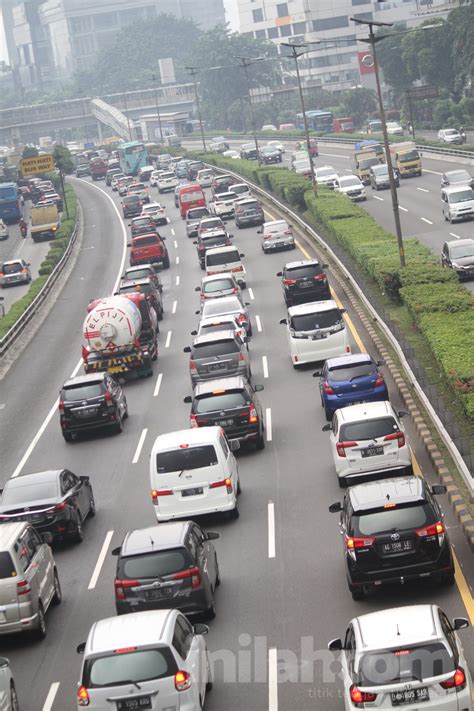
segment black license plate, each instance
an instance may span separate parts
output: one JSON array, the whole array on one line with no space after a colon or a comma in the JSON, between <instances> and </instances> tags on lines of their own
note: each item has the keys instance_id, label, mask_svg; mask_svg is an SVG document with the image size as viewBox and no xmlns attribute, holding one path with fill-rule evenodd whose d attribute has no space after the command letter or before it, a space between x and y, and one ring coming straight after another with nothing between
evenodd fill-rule
<instances>
[{"instance_id":1,"label":"black license plate","mask_svg":"<svg viewBox=\"0 0 474 711\"><path fill-rule=\"evenodd\" d=\"M382 553L400 553L410 551L413 549L413 544L411 540L405 540L403 541L395 541L389 542L382 544Z\"/></svg>"},{"instance_id":2,"label":"black license plate","mask_svg":"<svg viewBox=\"0 0 474 711\"><path fill-rule=\"evenodd\" d=\"M154 600L172 597L173 592L171 587L162 587L164 588L159 588L151 590L145 591L145 598L148 600Z\"/></svg>"},{"instance_id":3,"label":"black license plate","mask_svg":"<svg viewBox=\"0 0 474 711\"><path fill-rule=\"evenodd\" d=\"M381 445L380 447L372 447L365 449L361 450L361 454L363 458L364 458L383 455L384 449Z\"/></svg>"},{"instance_id":4,"label":"black license plate","mask_svg":"<svg viewBox=\"0 0 474 711\"><path fill-rule=\"evenodd\" d=\"M426 701L429 701L429 692L427 686L415 689L407 690L403 690L395 692L391 692L391 698L392 706L397 706L409 704L413 704Z\"/></svg>"},{"instance_id":5,"label":"black license plate","mask_svg":"<svg viewBox=\"0 0 474 711\"><path fill-rule=\"evenodd\" d=\"M301 288L308 288L312 286L313 285L311 281L307 281L309 282L302 282L297 285Z\"/></svg>"},{"instance_id":6,"label":"black license plate","mask_svg":"<svg viewBox=\"0 0 474 711\"><path fill-rule=\"evenodd\" d=\"M232 419L229 419L225 420L220 420L216 421L216 425L223 427L230 426L231 426L234 424L234 420Z\"/></svg>"},{"instance_id":7,"label":"black license plate","mask_svg":"<svg viewBox=\"0 0 474 711\"><path fill-rule=\"evenodd\" d=\"M319 332L312 335L311 334L311 339L314 340L322 340L327 338L327 334L323 332Z\"/></svg>"},{"instance_id":8,"label":"black license plate","mask_svg":"<svg viewBox=\"0 0 474 711\"><path fill-rule=\"evenodd\" d=\"M140 711L152 708L150 696L142 696L128 699L124 699L117 701L117 711Z\"/></svg>"},{"instance_id":9,"label":"black license plate","mask_svg":"<svg viewBox=\"0 0 474 711\"><path fill-rule=\"evenodd\" d=\"M216 363L218 364L213 364L209 365L209 371L216 371L227 368L225 363Z\"/></svg>"},{"instance_id":10,"label":"black license plate","mask_svg":"<svg viewBox=\"0 0 474 711\"><path fill-rule=\"evenodd\" d=\"M182 496L185 497L189 496L202 495L203 493L203 488L201 487L195 487L197 488L193 488L187 489L182 491Z\"/></svg>"},{"instance_id":11,"label":"black license plate","mask_svg":"<svg viewBox=\"0 0 474 711\"><path fill-rule=\"evenodd\" d=\"M76 414L79 418L85 418L93 416L98 413L97 412L97 408L88 408L84 410L77 411Z\"/></svg>"}]
</instances>

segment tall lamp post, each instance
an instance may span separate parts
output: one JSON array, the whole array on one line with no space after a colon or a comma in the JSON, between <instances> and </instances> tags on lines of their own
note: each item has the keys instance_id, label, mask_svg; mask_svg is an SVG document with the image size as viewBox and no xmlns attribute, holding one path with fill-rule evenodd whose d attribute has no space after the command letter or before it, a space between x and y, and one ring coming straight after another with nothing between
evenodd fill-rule
<instances>
[{"instance_id":1,"label":"tall lamp post","mask_svg":"<svg viewBox=\"0 0 474 711\"><path fill-rule=\"evenodd\" d=\"M375 76L380 115L382 126L384 146L388 171L396 235L398 245L400 264L404 268L406 264L400 216L397 190L396 186L394 172L390 157L390 150L383 99L376 53L376 44L380 41L388 37L392 37L399 34L407 34L417 31L431 29L437 25L427 25L421 28L395 33L388 35L374 35L374 27L391 27L394 23L388 23L362 20L352 17L351 20L359 25L366 25L369 29L369 36L366 38L359 38L359 41L370 45L372 54L372 59Z\"/></svg>"},{"instance_id":2,"label":"tall lamp post","mask_svg":"<svg viewBox=\"0 0 474 711\"><path fill-rule=\"evenodd\" d=\"M253 63L261 61L265 61L268 59L265 57L250 58L248 57L234 57L239 60L241 66L244 70L247 86L252 128L253 136L255 144L257 159L260 163L258 141L257 137L255 118L250 90L250 83L248 73L248 67Z\"/></svg>"},{"instance_id":3,"label":"tall lamp post","mask_svg":"<svg viewBox=\"0 0 474 711\"><path fill-rule=\"evenodd\" d=\"M153 72L152 78L154 85L154 93L155 103L158 121L160 136L160 141L162 146L164 145L164 141L163 134L161 119L159 111L158 97L157 86L157 77Z\"/></svg>"},{"instance_id":4,"label":"tall lamp post","mask_svg":"<svg viewBox=\"0 0 474 711\"><path fill-rule=\"evenodd\" d=\"M205 138L199 97L196 78L198 71L198 67L192 67L186 66L185 68L190 74L192 78L193 82L195 99L196 103L196 108L198 113L198 117L204 153L208 151L207 150Z\"/></svg>"},{"instance_id":5,"label":"tall lamp post","mask_svg":"<svg viewBox=\"0 0 474 711\"><path fill-rule=\"evenodd\" d=\"M133 140L132 133L130 118L128 112L128 107L127 103L125 90L122 88L122 97L124 105L125 113L127 120L129 137L130 143Z\"/></svg>"}]
</instances>

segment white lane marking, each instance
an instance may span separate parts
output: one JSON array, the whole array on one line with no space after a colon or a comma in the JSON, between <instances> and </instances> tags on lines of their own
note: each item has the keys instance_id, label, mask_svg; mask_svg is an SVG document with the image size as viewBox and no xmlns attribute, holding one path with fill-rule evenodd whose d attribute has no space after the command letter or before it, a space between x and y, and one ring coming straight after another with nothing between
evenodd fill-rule
<instances>
[{"instance_id":1,"label":"white lane marking","mask_svg":"<svg viewBox=\"0 0 474 711\"><path fill-rule=\"evenodd\" d=\"M346 172L352 173L352 170L350 169L345 169Z\"/></svg>"},{"instance_id":2,"label":"white lane marking","mask_svg":"<svg viewBox=\"0 0 474 711\"><path fill-rule=\"evenodd\" d=\"M275 524L274 503L269 501L268 506L268 558L275 558Z\"/></svg>"},{"instance_id":3,"label":"white lane marking","mask_svg":"<svg viewBox=\"0 0 474 711\"><path fill-rule=\"evenodd\" d=\"M259 315L256 315L255 318L256 323L258 332L262 332L262 327L261 320Z\"/></svg>"},{"instance_id":4,"label":"white lane marking","mask_svg":"<svg viewBox=\"0 0 474 711\"><path fill-rule=\"evenodd\" d=\"M23 238L15 255L17 257L19 256L22 250L24 245L25 245L26 239L27 238Z\"/></svg>"},{"instance_id":5,"label":"white lane marking","mask_svg":"<svg viewBox=\"0 0 474 711\"><path fill-rule=\"evenodd\" d=\"M24 466L55 413L56 413L59 403L59 398L54 401L51 408L20 461L13 473L11 477L17 477L21 472ZM124 222L123 222L119 211L112 198L101 188L86 181L79 181L103 193L111 203L119 219L123 237L122 252L121 262L115 283L112 289L112 294L117 291L121 276L124 270L124 266L127 252L127 235ZM83 362L81 358L76 365L71 375L72 378L77 374Z\"/></svg>"},{"instance_id":6,"label":"white lane marking","mask_svg":"<svg viewBox=\"0 0 474 711\"><path fill-rule=\"evenodd\" d=\"M251 287L248 288L248 293L251 300L254 300L254 295L253 291Z\"/></svg>"},{"instance_id":7,"label":"white lane marking","mask_svg":"<svg viewBox=\"0 0 474 711\"><path fill-rule=\"evenodd\" d=\"M157 397L159 394L160 389L162 381L163 375L164 374L160 373L157 378L157 379L153 395L153 397Z\"/></svg>"},{"instance_id":8,"label":"white lane marking","mask_svg":"<svg viewBox=\"0 0 474 711\"><path fill-rule=\"evenodd\" d=\"M272 423L271 408L266 408L266 438L268 442L272 441Z\"/></svg>"},{"instance_id":9,"label":"white lane marking","mask_svg":"<svg viewBox=\"0 0 474 711\"><path fill-rule=\"evenodd\" d=\"M174 228L171 228L171 235L174 236L175 236L175 232Z\"/></svg>"},{"instance_id":10,"label":"white lane marking","mask_svg":"<svg viewBox=\"0 0 474 711\"><path fill-rule=\"evenodd\" d=\"M60 682L55 682L51 684L47 697L44 704L41 711L51 711L56 696L60 686Z\"/></svg>"},{"instance_id":11,"label":"white lane marking","mask_svg":"<svg viewBox=\"0 0 474 711\"><path fill-rule=\"evenodd\" d=\"M110 530L106 533L105 539L99 554L95 567L88 586L88 590L94 589L97 583L105 558L107 554L114 531Z\"/></svg>"},{"instance_id":12,"label":"white lane marking","mask_svg":"<svg viewBox=\"0 0 474 711\"><path fill-rule=\"evenodd\" d=\"M176 240L174 240L174 247L177 248L178 248L178 244Z\"/></svg>"},{"instance_id":13,"label":"white lane marking","mask_svg":"<svg viewBox=\"0 0 474 711\"><path fill-rule=\"evenodd\" d=\"M180 257L178 255L176 258L176 265L179 265L180 261Z\"/></svg>"},{"instance_id":14,"label":"white lane marking","mask_svg":"<svg viewBox=\"0 0 474 711\"><path fill-rule=\"evenodd\" d=\"M178 276L180 275L176 276L176 285L177 287L180 283L180 276Z\"/></svg>"},{"instance_id":15,"label":"white lane marking","mask_svg":"<svg viewBox=\"0 0 474 711\"><path fill-rule=\"evenodd\" d=\"M408 211L409 210L404 207L400 205L398 206L401 211L408 212Z\"/></svg>"},{"instance_id":16,"label":"white lane marking","mask_svg":"<svg viewBox=\"0 0 474 711\"><path fill-rule=\"evenodd\" d=\"M172 333L171 329L169 332L168 330L165 346L165 348L169 348L171 340Z\"/></svg>"},{"instance_id":17,"label":"white lane marking","mask_svg":"<svg viewBox=\"0 0 474 711\"><path fill-rule=\"evenodd\" d=\"M426 223L431 225L434 223L426 218L422 217L421 217L420 219Z\"/></svg>"},{"instance_id":18,"label":"white lane marking","mask_svg":"<svg viewBox=\"0 0 474 711\"><path fill-rule=\"evenodd\" d=\"M177 309L177 303L178 303L176 299L173 303L172 308L172 314L175 314Z\"/></svg>"},{"instance_id":19,"label":"white lane marking","mask_svg":"<svg viewBox=\"0 0 474 711\"><path fill-rule=\"evenodd\" d=\"M382 201L384 201L384 198L381 197L376 195L373 195L372 197L377 200Z\"/></svg>"},{"instance_id":20,"label":"white lane marking","mask_svg":"<svg viewBox=\"0 0 474 711\"><path fill-rule=\"evenodd\" d=\"M134 456L132 460L132 464L134 464L138 463L146 436L147 436L148 428L144 428L140 436L136 449Z\"/></svg>"},{"instance_id":21,"label":"white lane marking","mask_svg":"<svg viewBox=\"0 0 474 711\"><path fill-rule=\"evenodd\" d=\"M277 649L275 648L269 648L268 655L268 681L269 685L268 692L268 707L269 711L278 711L278 685Z\"/></svg>"},{"instance_id":22,"label":"white lane marking","mask_svg":"<svg viewBox=\"0 0 474 711\"><path fill-rule=\"evenodd\" d=\"M457 234L450 232L450 236L455 237L457 239L461 239L461 236L457 235Z\"/></svg>"},{"instance_id":23,"label":"white lane marking","mask_svg":"<svg viewBox=\"0 0 474 711\"><path fill-rule=\"evenodd\" d=\"M425 168L423 168L423 172L424 172L436 175L442 175L442 173L437 171L433 171ZM431 158L431 160L436 160L436 158ZM427 157L426 155L425 157Z\"/></svg>"},{"instance_id":24,"label":"white lane marking","mask_svg":"<svg viewBox=\"0 0 474 711\"><path fill-rule=\"evenodd\" d=\"M320 151L319 155L324 156L330 157L345 158L348 160L350 160L350 156L348 156L341 154L333 154L321 153Z\"/></svg>"},{"instance_id":25,"label":"white lane marking","mask_svg":"<svg viewBox=\"0 0 474 711\"><path fill-rule=\"evenodd\" d=\"M417 187L417 191L418 190L425 193L429 193L430 191L428 189Z\"/></svg>"},{"instance_id":26,"label":"white lane marking","mask_svg":"<svg viewBox=\"0 0 474 711\"><path fill-rule=\"evenodd\" d=\"M266 356L262 356L263 375L265 379L269 377L268 363L267 358Z\"/></svg>"}]
</instances>

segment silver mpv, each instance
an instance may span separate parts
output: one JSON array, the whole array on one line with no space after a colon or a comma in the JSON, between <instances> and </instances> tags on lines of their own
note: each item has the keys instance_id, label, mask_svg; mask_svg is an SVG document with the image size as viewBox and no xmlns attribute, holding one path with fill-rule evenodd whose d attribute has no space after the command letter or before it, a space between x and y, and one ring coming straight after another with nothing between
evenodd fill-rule
<instances>
[{"instance_id":1,"label":"silver mpv","mask_svg":"<svg viewBox=\"0 0 474 711\"><path fill-rule=\"evenodd\" d=\"M251 375L250 358L247 346L233 330L212 333L196 337L192 346L184 347L184 352L190 353L189 365L191 381L193 386L199 382L213 379L240 375L250 380Z\"/></svg>"}]
</instances>

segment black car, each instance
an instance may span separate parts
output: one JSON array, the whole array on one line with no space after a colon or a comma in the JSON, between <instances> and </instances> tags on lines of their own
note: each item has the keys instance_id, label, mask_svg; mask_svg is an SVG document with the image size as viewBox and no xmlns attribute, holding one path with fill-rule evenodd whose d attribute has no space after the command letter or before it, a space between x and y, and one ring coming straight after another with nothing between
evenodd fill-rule
<instances>
[{"instance_id":1,"label":"black car","mask_svg":"<svg viewBox=\"0 0 474 711\"><path fill-rule=\"evenodd\" d=\"M338 502L329 507L330 513L341 512L340 529L343 539L348 585L354 599L360 601L371 588L389 583L401 583L422 578L435 579L440 582L450 584L454 582L454 565L450 542L439 505L433 496L446 492L446 487L441 485L429 486L423 478L415 476L405 476L359 484L348 489L342 504Z\"/></svg>"},{"instance_id":2,"label":"black car","mask_svg":"<svg viewBox=\"0 0 474 711\"><path fill-rule=\"evenodd\" d=\"M285 302L287 306L321 300L330 299L331 297L330 289L325 269L329 266L326 264L321 264L317 259L297 261L286 264L282 271L276 274L282 278L282 286Z\"/></svg>"},{"instance_id":3,"label":"black car","mask_svg":"<svg viewBox=\"0 0 474 711\"><path fill-rule=\"evenodd\" d=\"M259 157L261 162L265 164L271 164L282 163L283 158L281 151L274 147L267 146L259 149Z\"/></svg>"},{"instance_id":4,"label":"black car","mask_svg":"<svg viewBox=\"0 0 474 711\"><path fill-rule=\"evenodd\" d=\"M211 188L212 195L214 196L220 193L227 192L230 190L232 185L235 181L233 177L226 174L221 174L223 175L216 176L212 179Z\"/></svg>"},{"instance_id":5,"label":"black car","mask_svg":"<svg viewBox=\"0 0 474 711\"><path fill-rule=\"evenodd\" d=\"M263 209L260 203L255 198L247 198L239 201L235 206L234 217L236 226L240 229L245 226L262 225L265 221L265 217Z\"/></svg>"},{"instance_id":6,"label":"black car","mask_svg":"<svg viewBox=\"0 0 474 711\"><path fill-rule=\"evenodd\" d=\"M262 408L256 393L263 390L263 385L251 385L242 375L228 378L196 383L193 396L189 396L184 399L184 403L191 403L190 427L213 426L222 426L229 440L236 439L242 443L246 442L255 443L257 449L265 448L264 424Z\"/></svg>"},{"instance_id":7,"label":"black car","mask_svg":"<svg viewBox=\"0 0 474 711\"><path fill-rule=\"evenodd\" d=\"M90 174L90 169L88 164L81 164L77 166L75 174L75 177L80 178L78 177L83 177L91 175Z\"/></svg>"},{"instance_id":8,"label":"black car","mask_svg":"<svg viewBox=\"0 0 474 711\"><path fill-rule=\"evenodd\" d=\"M141 215L142 207L144 203L139 195L128 195L123 198L122 203L123 216L126 220L126 218L133 217Z\"/></svg>"},{"instance_id":9,"label":"black car","mask_svg":"<svg viewBox=\"0 0 474 711\"><path fill-rule=\"evenodd\" d=\"M176 608L187 615L204 614L209 618L215 618L214 589L221 583L216 552L211 541L219 538L219 533L203 531L199 525L191 521L163 523L156 526L131 531L126 534L121 547L114 549L111 554L118 557L115 582L115 601L117 614L158 609Z\"/></svg>"},{"instance_id":10,"label":"black car","mask_svg":"<svg viewBox=\"0 0 474 711\"><path fill-rule=\"evenodd\" d=\"M60 392L59 409L62 433L66 442L71 442L76 434L81 432L104 428L111 428L117 432L121 432L123 428L123 420L128 417L128 408L125 395L119 383L108 373L98 372L100 373L77 376L65 382Z\"/></svg>"},{"instance_id":11,"label":"black car","mask_svg":"<svg viewBox=\"0 0 474 711\"><path fill-rule=\"evenodd\" d=\"M28 521L41 533L51 533L54 540L70 539L80 543L83 539L83 523L88 516L93 517L96 511L92 487L88 476L77 476L67 469L61 469L34 473L15 478L11 478L7 481L3 490L0 506L0 524L18 521Z\"/></svg>"},{"instance_id":12,"label":"black car","mask_svg":"<svg viewBox=\"0 0 474 711\"><path fill-rule=\"evenodd\" d=\"M241 146L240 151L240 158L250 160L258 160L258 153L254 143L250 144L245 144Z\"/></svg>"},{"instance_id":13,"label":"black car","mask_svg":"<svg viewBox=\"0 0 474 711\"><path fill-rule=\"evenodd\" d=\"M151 307L155 310L158 320L162 320L164 311L161 293L155 282L149 277L140 278L131 280L125 280L121 282L118 291L114 293L118 295L137 292L145 294L145 296Z\"/></svg>"}]
</instances>

